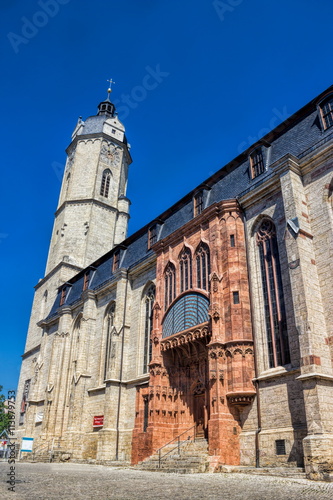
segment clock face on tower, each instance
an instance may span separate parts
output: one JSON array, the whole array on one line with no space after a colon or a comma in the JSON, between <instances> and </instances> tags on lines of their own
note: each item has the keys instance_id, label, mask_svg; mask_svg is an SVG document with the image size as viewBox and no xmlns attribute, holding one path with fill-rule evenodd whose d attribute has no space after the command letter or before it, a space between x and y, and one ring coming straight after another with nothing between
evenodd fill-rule
<instances>
[{"instance_id":1,"label":"clock face on tower","mask_svg":"<svg viewBox=\"0 0 333 500\"><path fill-rule=\"evenodd\" d=\"M103 162L108 164L109 165L118 165L120 160L121 155L120 154L120 148L116 147L113 145L108 145L104 144L101 149L101 158Z\"/></svg>"}]
</instances>

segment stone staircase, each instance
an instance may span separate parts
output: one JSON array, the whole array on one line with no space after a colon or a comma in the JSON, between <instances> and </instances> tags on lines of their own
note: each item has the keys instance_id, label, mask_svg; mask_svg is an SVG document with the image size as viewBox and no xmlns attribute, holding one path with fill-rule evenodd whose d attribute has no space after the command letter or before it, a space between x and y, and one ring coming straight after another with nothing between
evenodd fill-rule
<instances>
[{"instance_id":1,"label":"stone staircase","mask_svg":"<svg viewBox=\"0 0 333 500\"><path fill-rule=\"evenodd\" d=\"M58 449L52 451L45 447L43 448L37 449L31 453L25 453L21 456L20 461L23 462L39 463L56 462L64 462L70 460L71 455L67 453L67 451L63 449L58 448Z\"/></svg>"},{"instance_id":2,"label":"stone staircase","mask_svg":"<svg viewBox=\"0 0 333 500\"><path fill-rule=\"evenodd\" d=\"M208 456L208 444L206 439L202 438L198 438L194 441L192 440L182 441L179 446L174 442L165 446L161 450L161 460L158 452L133 467L137 470L154 471L169 473L178 473L185 474L210 472L229 473L239 473L255 475L263 475L283 477L295 479L306 479L304 468L295 466L277 467L262 467L260 468L245 466L218 465L218 457Z\"/></svg>"},{"instance_id":3,"label":"stone staircase","mask_svg":"<svg viewBox=\"0 0 333 500\"><path fill-rule=\"evenodd\" d=\"M199 438L194 441L182 441L178 449L177 443L173 443L166 446L161 450L161 461L159 458L159 453L156 453L147 459L137 464L134 468L147 471L156 471L170 473L180 473L184 474L193 473L202 473L210 471L210 458L208 455L208 444L206 439L202 438Z\"/></svg>"}]
</instances>

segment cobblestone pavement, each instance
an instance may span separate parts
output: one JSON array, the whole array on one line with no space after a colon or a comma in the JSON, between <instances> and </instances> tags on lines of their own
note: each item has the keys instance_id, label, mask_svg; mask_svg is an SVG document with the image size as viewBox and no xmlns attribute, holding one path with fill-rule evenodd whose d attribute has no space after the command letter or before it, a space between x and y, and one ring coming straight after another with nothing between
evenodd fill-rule
<instances>
[{"instance_id":1,"label":"cobblestone pavement","mask_svg":"<svg viewBox=\"0 0 333 500\"><path fill-rule=\"evenodd\" d=\"M15 493L8 491L7 476L10 467L7 462L0 462L0 499L7 499L18 500L88 499L106 500L110 499L125 500L137 499L148 500L186 500L190 499L217 500L279 500L283 499L294 500L333 500L333 483L315 482L303 479L294 479L263 476L253 476L242 474L197 474L187 475L140 471L132 469L123 469L92 465L70 464L44 464L15 463L15 470L17 481L15 488Z\"/></svg>"}]
</instances>

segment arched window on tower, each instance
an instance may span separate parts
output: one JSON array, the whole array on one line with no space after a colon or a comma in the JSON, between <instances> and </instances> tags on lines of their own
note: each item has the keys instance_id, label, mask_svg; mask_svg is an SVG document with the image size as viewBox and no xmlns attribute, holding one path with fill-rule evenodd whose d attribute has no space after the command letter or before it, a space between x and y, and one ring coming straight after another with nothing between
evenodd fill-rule
<instances>
[{"instance_id":1,"label":"arched window on tower","mask_svg":"<svg viewBox=\"0 0 333 500\"><path fill-rule=\"evenodd\" d=\"M169 308L168 307L175 298L176 296L176 277L175 266L170 262L169 262L165 269L165 274L164 272L165 280L165 309Z\"/></svg>"},{"instance_id":2,"label":"arched window on tower","mask_svg":"<svg viewBox=\"0 0 333 500\"><path fill-rule=\"evenodd\" d=\"M147 373L149 368L149 364L151 360L152 352L152 345L150 339L152 328L153 310L153 306L155 298L155 285L152 284L148 289L144 297L144 312L145 316L144 335L144 345L143 368L143 373Z\"/></svg>"},{"instance_id":3,"label":"arched window on tower","mask_svg":"<svg viewBox=\"0 0 333 500\"><path fill-rule=\"evenodd\" d=\"M105 169L103 173L102 178L100 191L100 195L101 195L104 197L108 198L110 186L111 178L111 172L109 169Z\"/></svg>"},{"instance_id":4,"label":"arched window on tower","mask_svg":"<svg viewBox=\"0 0 333 500\"><path fill-rule=\"evenodd\" d=\"M179 256L180 268L180 293L192 288L192 258L190 248L184 247Z\"/></svg>"},{"instance_id":5,"label":"arched window on tower","mask_svg":"<svg viewBox=\"0 0 333 500\"><path fill-rule=\"evenodd\" d=\"M209 248L207 244L201 242L198 247L196 251L196 260L197 282L197 287L208 291L209 284L210 264L210 253Z\"/></svg>"},{"instance_id":6,"label":"arched window on tower","mask_svg":"<svg viewBox=\"0 0 333 500\"><path fill-rule=\"evenodd\" d=\"M108 308L105 317L106 341L105 355L103 380L106 380L108 378L110 369L112 365L112 360L115 356L115 345L112 338L113 336L114 321L115 313L115 309L116 305L113 301Z\"/></svg>"},{"instance_id":7,"label":"arched window on tower","mask_svg":"<svg viewBox=\"0 0 333 500\"><path fill-rule=\"evenodd\" d=\"M270 368L289 363L290 359L284 300L278 250L275 224L269 219L264 219L261 224L257 232L257 242L259 250L265 317L267 337L269 361Z\"/></svg>"}]
</instances>

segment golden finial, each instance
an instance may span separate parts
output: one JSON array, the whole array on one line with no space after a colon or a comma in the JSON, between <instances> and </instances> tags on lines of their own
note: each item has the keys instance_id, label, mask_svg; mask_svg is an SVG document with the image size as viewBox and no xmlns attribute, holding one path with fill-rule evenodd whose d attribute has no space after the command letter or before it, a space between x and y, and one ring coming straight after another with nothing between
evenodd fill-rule
<instances>
[{"instance_id":1,"label":"golden finial","mask_svg":"<svg viewBox=\"0 0 333 500\"><path fill-rule=\"evenodd\" d=\"M111 78L107 80L109 83L109 88L107 90L109 96L112 91L112 84L116 84L115 83L112 78Z\"/></svg>"}]
</instances>

